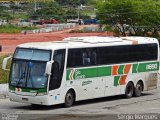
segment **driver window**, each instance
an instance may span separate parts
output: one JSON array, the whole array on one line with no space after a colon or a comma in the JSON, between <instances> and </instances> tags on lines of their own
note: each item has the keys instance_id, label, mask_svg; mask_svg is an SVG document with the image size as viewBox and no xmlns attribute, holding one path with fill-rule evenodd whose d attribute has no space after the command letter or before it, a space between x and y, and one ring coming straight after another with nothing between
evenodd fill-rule
<instances>
[{"instance_id":1,"label":"driver window","mask_svg":"<svg viewBox=\"0 0 160 120\"><path fill-rule=\"evenodd\" d=\"M58 89L60 87L63 75L64 68L65 56L65 50L56 50L54 53L54 54L53 58L54 62L52 65L50 80L49 87L50 90Z\"/></svg>"}]
</instances>

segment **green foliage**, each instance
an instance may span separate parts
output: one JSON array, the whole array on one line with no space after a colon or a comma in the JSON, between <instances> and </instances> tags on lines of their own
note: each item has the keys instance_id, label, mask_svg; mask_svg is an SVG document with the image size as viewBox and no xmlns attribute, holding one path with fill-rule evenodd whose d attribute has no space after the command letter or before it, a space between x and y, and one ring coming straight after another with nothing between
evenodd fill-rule
<instances>
[{"instance_id":1,"label":"green foliage","mask_svg":"<svg viewBox=\"0 0 160 120\"><path fill-rule=\"evenodd\" d=\"M51 1L47 1L49 2L43 2L39 3L39 7L40 6L42 7L35 12L30 14L31 18L36 19L50 19L52 18L60 20L64 19L62 17L65 15L66 11L55 2Z\"/></svg>"},{"instance_id":2,"label":"green foliage","mask_svg":"<svg viewBox=\"0 0 160 120\"><path fill-rule=\"evenodd\" d=\"M105 0L107 1L99 0L101 1L97 1L97 10L98 8L97 16L102 22L104 24L108 24L112 26L116 26L116 28L119 32L120 34L125 36L127 33L131 35L154 36L153 37L160 35L158 34L157 34L160 29L159 30L160 20L160 0Z\"/></svg>"},{"instance_id":3,"label":"green foliage","mask_svg":"<svg viewBox=\"0 0 160 120\"><path fill-rule=\"evenodd\" d=\"M0 84L3 83L7 83L8 81L9 71L6 71L2 70L2 66L1 68L3 59L5 56L0 56ZM9 66L8 65L8 67L9 67Z\"/></svg>"},{"instance_id":4,"label":"green foliage","mask_svg":"<svg viewBox=\"0 0 160 120\"><path fill-rule=\"evenodd\" d=\"M6 13L7 9L7 8L3 6L0 6L0 19L3 19L8 20L12 18L10 14L7 12Z\"/></svg>"},{"instance_id":5,"label":"green foliage","mask_svg":"<svg viewBox=\"0 0 160 120\"><path fill-rule=\"evenodd\" d=\"M14 16L14 19L28 19L29 17L30 16L26 13L15 13ZM13 16L13 14L10 13L10 16Z\"/></svg>"},{"instance_id":6,"label":"green foliage","mask_svg":"<svg viewBox=\"0 0 160 120\"><path fill-rule=\"evenodd\" d=\"M78 6L76 6L78 2L79 1L75 2L75 6L77 7L72 6L66 7L62 7L62 4L57 4L63 1L58 1L58 3L54 1L55 2L51 1L47 1L49 2L39 2L38 5L41 6L36 12L32 12L30 15L32 19L49 19L53 18L56 19L61 22L66 22L67 19L74 19L78 18ZM80 12L80 18L87 18L87 14L86 16L81 10ZM72 3L73 2L75 1L73 0L74 1L70 0L68 4Z\"/></svg>"},{"instance_id":7,"label":"green foliage","mask_svg":"<svg viewBox=\"0 0 160 120\"><path fill-rule=\"evenodd\" d=\"M28 1L23 7L17 5L12 1L9 7L0 6L0 19L10 20L13 19L51 19L53 18L56 19L61 22L66 22L66 19L74 19L78 18L78 11L79 11L78 7L80 7L80 4L87 5L91 5L94 0L36 0L36 4L37 8L35 11L35 1L33 0L32 1ZM94 13L93 9L92 11L80 10L80 18L89 18L87 17L91 14L95 14Z\"/></svg>"},{"instance_id":8,"label":"green foliage","mask_svg":"<svg viewBox=\"0 0 160 120\"><path fill-rule=\"evenodd\" d=\"M0 15L0 19L10 20L13 19L25 19L29 17L27 13L23 11L27 10L23 7L18 6L12 2L12 3L9 7L1 6L0 7L0 12L1 10Z\"/></svg>"},{"instance_id":9,"label":"green foliage","mask_svg":"<svg viewBox=\"0 0 160 120\"><path fill-rule=\"evenodd\" d=\"M23 30L32 30L37 28L35 27L26 27L28 26L23 27L19 27L9 24L5 25L0 26L0 33L19 33Z\"/></svg>"},{"instance_id":10,"label":"green foliage","mask_svg":"<svg viewBox=\"0 0 160 120\"><path fill-rule=\"evenodd\" d=\"M64 6L64 5L71 6L75 6L80 5L80 0L55 0L57 3Z\"/></svg>"},{"instance_id":11,"label":"green foliage","mask_svg":"<svg viewBox=\"0 0 160 120\"><path fill-rule=\"evenodd\" d=\"M93 3L93 0L55 0L57 3L64 6L64 5L71 6L77 6L81 4L85 5L89 5Z\"/></svg>"}]
</instances>

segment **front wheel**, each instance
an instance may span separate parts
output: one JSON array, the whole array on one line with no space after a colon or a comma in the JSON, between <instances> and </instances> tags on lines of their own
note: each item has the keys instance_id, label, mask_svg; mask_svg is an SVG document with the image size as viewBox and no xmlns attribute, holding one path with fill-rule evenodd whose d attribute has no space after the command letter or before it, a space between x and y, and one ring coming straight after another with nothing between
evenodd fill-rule
<instances>
[{"instance_id":1,"label":"front wheel","mask_svg":"<svg viewBox=\"0 0 160 120\"><path fill-rule=\"evenodd\" d=\"M143 88L143 86L141 82L138 82L136 85L134 93L134 96L137 97L141 96Z\"/></svg>"},{"instance_id":2,"label":"front wheel","mask_svg":"<svg viewBox=\"0 0 160 120\"><path fill-rule=\"evenodd\" d=\"M130 82L129 82L126 87L125 94L126 99L127 98L131 98L133 95L134 91L134 87L132 83Z\"/></svg>"},{"instance_id":3,"label":"front wheel","mask_svg":"<svg viewBox=\"0 0 160 120\"><path fill-rule=\"evenodd\" d=\"M64 106L67 107L71 107L73 105L75 96L74 95L72 91L71 90L66 93Z\"/></svg>"}]
</instances>

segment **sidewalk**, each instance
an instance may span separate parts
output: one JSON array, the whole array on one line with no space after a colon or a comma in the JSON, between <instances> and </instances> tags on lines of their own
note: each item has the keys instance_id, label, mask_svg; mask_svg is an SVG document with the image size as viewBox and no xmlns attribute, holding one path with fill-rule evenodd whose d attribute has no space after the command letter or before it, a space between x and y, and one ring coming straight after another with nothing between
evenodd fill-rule
<instances>
[{"instance_id":1,"label":"sidewalk","mask_svg":"<svg viewBox=\"0 0 160 120\"><path fill-rule=\"evenodd\" d=\"M2 98L6 98L8 95L8 84L0 84L0 100Z\"/></svg>"}]
</instances>

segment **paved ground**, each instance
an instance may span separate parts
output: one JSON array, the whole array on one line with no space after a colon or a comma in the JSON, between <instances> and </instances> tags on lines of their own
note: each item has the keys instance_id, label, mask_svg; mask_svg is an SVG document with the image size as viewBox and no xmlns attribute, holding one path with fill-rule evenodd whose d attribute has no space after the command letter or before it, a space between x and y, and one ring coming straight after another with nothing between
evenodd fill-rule
<instances>
[{"instance_id":1,"label":"paved ground","mask_svg":"<svg viewBox=\"0 0 160 120\"><path fill-rule=\"evenodd\" d=\"M158 88L158 89L147 92L146 92L140 97L135 97L130 99L126 99L122 96L107 97L105 98L90 100L78 102L72 107L68 108L63 108L62 105L50 106L51 107L36 106L32 106L29 104L18 103L14 102L10 102L9 99L0 99L0 112L2 116L0 118L5 118L6 116L18 118L18 120L52 120L52 119L57 120L82 120L80 119L89 120L94 120L92 119L99 120L119 120L117 119L126 120L131 120L135 118L137 120L160 120L160 88Z\"/></svg>"},{"instance_id":2,"label":"paved ground","mask_svg":"<svg viewBox=\"0 0 160 120\"><path fill-rule=\"evenodd\" d=\"M5 98L8 94L8 84L0 84L0 99L3 98Z\"/></svg>"}]
</instances>

